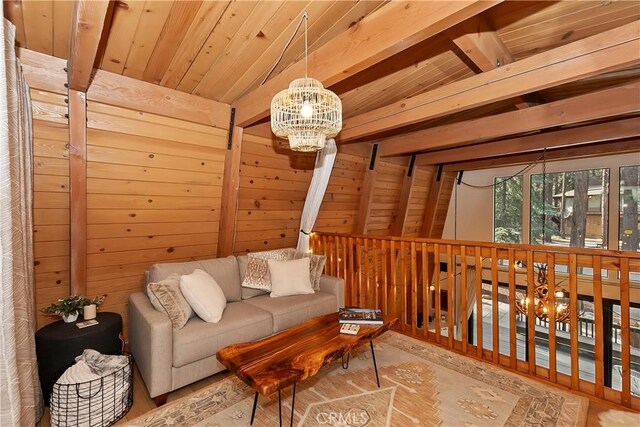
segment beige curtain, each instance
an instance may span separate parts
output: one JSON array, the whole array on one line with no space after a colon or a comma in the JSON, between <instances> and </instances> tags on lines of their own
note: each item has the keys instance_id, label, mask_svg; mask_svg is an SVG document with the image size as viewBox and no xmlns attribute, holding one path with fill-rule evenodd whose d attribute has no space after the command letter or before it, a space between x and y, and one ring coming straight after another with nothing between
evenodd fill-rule
<instances>
[{"instance_id":1,"label":"beige curtain","mask_svg":"<svg viewBox=\"0 0 640 427\"><path fill-rule=\"evenodd\" d=\"M38 377L35 347L35 314L33 289L34 285L32 227L32 160L31 110L28 88L23 78L15 52L15 27L4 18L0 30L5 49L0 50L0 121L0 210L2 217L0 225L0 248L1 252L0 273L2 280L0 302L0 426L33 426L42 415L42 397Z\"/></svg>"}]
</instances>

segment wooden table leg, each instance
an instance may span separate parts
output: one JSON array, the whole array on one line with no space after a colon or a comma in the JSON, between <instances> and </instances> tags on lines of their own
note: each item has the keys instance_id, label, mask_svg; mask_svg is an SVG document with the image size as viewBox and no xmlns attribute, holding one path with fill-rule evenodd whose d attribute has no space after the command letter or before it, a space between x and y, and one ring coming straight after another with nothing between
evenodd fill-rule
<instances>
[{"instance_id":1,"label":"wooden table leg","mask_svg":"<svg viewBox=\"0 0 640 427\"><path fill-rule=\"evenodd\" d=\"M378 388L380 388L379 378L378 373L376 361L374 348L373 343L374 342L370 341L370 344L372 355L374 367L376 378L376 380Z\"/></svg>"}]
</instances>

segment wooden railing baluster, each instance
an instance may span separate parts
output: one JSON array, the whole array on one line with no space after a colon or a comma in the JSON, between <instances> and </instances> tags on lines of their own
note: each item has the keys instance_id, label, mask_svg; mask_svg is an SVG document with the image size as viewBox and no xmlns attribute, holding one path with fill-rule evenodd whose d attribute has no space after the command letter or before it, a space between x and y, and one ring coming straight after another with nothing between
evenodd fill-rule
<instances>
[{"instance_id":1,"label":"wooden railing baluster","mask_svg":"<svg viewBox=\"0 0 640 427\"><path fill-rule=\"evenodd\" d=\"M411 244L411 327L412 335L416 335L418 307L417 306L417 293L418 273L417 264L416 243L412 241Z\"/></svg>"},{"instance_id":2,"label":"wooden railing baluster","mask_svg":"<svg viewBox=\"0 0 640 427\"><path fill-rule=\"evenodd\" d=\"M630 389L631 385L630 380L630 307L629 280L629 258L622 258L619 260L620 264L620 320L621 346L620 351L621 355L622 393L622 404L626 406L630 406Z\"/></svg>"},{"instance_id":3,"label":"wooden railing baluster","mask_svg":"<svg viewBox=\"0 0 640 427\"><path fill-rule=\"evenodd\" d=\"M570 337L571 349L570 353L571 365L571 388L575 390L579 390L579 355L578 348L579 344L578 337L578 322L577 275L577 255L573 253L569 255L569 300L571 316L570 317Z\"/></svg>"},{"instance_id":4,"label":"wooden railing baluster","mask_svg":"<svg viewBox=\"0 0 640 427\"><path fill-rule=\"evenodd\" d=\"M515 370L517 366L517 351L516 328L516 307L515 302L516 296L515 289L516 291L515 258L515 249L510 248L508 251L508 278L509 300L509 339L510 343L509 348L509 355L510 367Z\"/></svg>"},{"instance_id":5,"label":"wooden railing baluster","mask_svg":"<svg viewBox=\"0 0 640 427\"><path fill-rule=\"evenodd\" d=\"M467 296L467 271L466 248L463 244L460 248L461 250L461 293L460 297L461 305L461 332L462 350L465 355L468 351L468 319Z\"/></svg>"},{"instance_id":6,"label":"wooden railing baluster","mask_svg":"<svg viewBox=\"0 0 640 427\"><path fill-rule=\"evenodd\" d=\"M382 311L384 314L388 314L388 271L389 261L387 253L387 240L382 240L381 244L382 254L382 275L383 279L382 292Z\"/></svg>"},{"instance_id":7,"label":"wooden railing baluster","mask_svg":"<svg viewBox=\"0 0 640 427\"><path fill-rule=\"evenodd\" d=\"M379 279L377 264L378 262L378 251L377 247L378 241L377 239L372 239L372 250L373 258L372 256L373 266L373 307L380 308L378 297Z\"/></svg>"},{"instance_id":8,"label":"wooden railing baluster","mask_svg":"<svg viewBox=\"0 0 640 427\"><path fill-rule=\"evenodd\" d=\"M398 315L396 303L397 279L396 251L395 245L395 241L391 239L390 244L390 267L391 273L390 292L388 296L390 301L389 300L388 305L390 302L392 312L394 315Z\"/></svg>"},{"instance_id":9,"label":"wooden railing baluster","mask_svg":"<svg viewBox=\"0 0 640 427\"><path fill-rule=\"evenodd\" d=\"M550 306L555 308L549 312L548 318L549 322L548 331L549 355L549 378L553 383L557 382L556 344L556 323L555 318L556 314L555 307L556 307L555 300L555 254L551 253L547 253L547 268L549 288L548 289L550 301Z\"/></svg>"},{"instance_id":10,"label":"wooden railing baluster","mask_svg":"<svg viewBox=\"0 0 640 427\"><path fill-rule=\"evenodd\" d=\"M632 393L631 345L636 339L636 332L631 326L631 304L637 302L630 288L631 272L637 271L640 260L639 253L575 248L451 241L419 238L347 235L317 232L310 236L310 248L312 252L326 255L325 273L345 279L345 305L380 308L385 315L392 315L401 319L399 326L405 333L430 341L434 341L447 348L517 370L525 370L532 375L635 409L640 408L640 399ZM619 290L620 322L612 324L616 348L620 347L621 392L616 391L605 385L605 343L607 319L603 304L604 298L615 300L615 290ZM537 264L547 264L547 322L534 311ZM581 337L594 340L595 370L593 379L580 379ZM526 364L519 360L517 338L518 298L529 299L526 320ZM570 348L567 358L570 363L570 375L558 374L558 331L568 331ZM491 324L484 324L483 307L483 257L490 257L490 282ZM549 359L548 371L540 362L536 349L536 324L547 328ZM558 322L556 291L564 287L556 283L557 275L560 283L568 281L569 318ZM469 309L468 304L472 291L475 295L475 351L470 350ZM593 297L593 322L579 318L581 300L590 293ZM500 326L509 328L508 355L500 352ZM485 342L483 334L489 326L492 334L492 351L484 349ZM526 275L517 274L516 260L526 262ZM504 315L505 287L508 295L507 320L500 321L500 315ZM446 276L440 273L440 252L447 263ZM556 263L568 266L567 273L556 273ZM583 269L593 269L592 279L582 275ZM444 305L447 309L446 325L441 324ZM442 286L446 279L446 301L442 301ZM433 312L433 334L429 321L431 308ZM500 257L508 261L508 266L500 266ZM603 268L610 272L606 280L602 276ZM475 265L475 273L468 275L470 266ZM447 329L447 339L443 337L443 329ZM470 276L476 284L469 286Z\"/></svg>"},{"instance_id":11,"label":"wooden railing baluster","mask_svg":"<svg viewBox=\"0 0 640 427\"><path fill-rule=\"evenodd\" d=\"M430 293L429 286L429 278L428 274L429 270L428 265L428 248L426 243L422 241L421 245L422 253L422 321L423 337L426 338L428 337L429 324L429 293Z\"/></svg>"},{"instance_id":12,"label":"wooden railing baluster","mask_svg":"<svg viewBox=\"0 0 640 427\"><path fill-rule=\"evenodd\" d=\"M440 259L439 244L434 244L434 269L433 278L435 297L435 323L436 341L441 344L441 308L440 269L439 267L440 263Z\"/></svg>"},{"instance_id":13,"label":"wooden railing baluster","mask_svg":"<svg viewBox=\"0 0 640 427\"><path fill-rule=\"evenodd\" d=\"M455 282L455 265L451 245L447 245L447 321L447 333L449 345L450 348L454 348L454 324L455 310L454 306Z\"/></svg>"},{"instance_id":14,"label":"wooden railing baluster","mask_svg":"<svg viewBox=\"0 0 640 427\"><path fill-rule=\"evenodd\" d=\"M604 398L604 351L603 346L604 342L603 317L602 286L602 273L601 269L602 261L600 256L593 256L593 292L595 335L594 339L595 343L595 395L599 398Z\"/></svg>"},{"instance_id":15,"label":"wooden railing baluster","mask_svg":"<svg viewBox=\"0 0 640 427\"><path fill-rule=\"evenodd\" d=\"M500 360L499 345L499 322L498 299L498 261L497 248L493 247L491 250L491 272L492 294L492 334L493 348L492 350L493 362L498 365Z\"/></svg>"},{"instance_id":16,"label":"wooden railing baluster","mask_svg":"<svg viewBox=\"0 0 640 427\"><path fill-rule=\"evenodd\" d=\"M477 355L481 360L484 356L483 341L483 309L482 286L482 264L481 249L478 245L474 247L475 253L475 270L476 304L476 337Z\"/></svg>"},{"instance_id":17,"label":"wooden railing baluster","mask_svg":"<svg viewBox=\"0 0 640 427\"><path fill-rule=\"evenodd\" d=\"M363 286L361 287L362 299L361 306L366 307L370 306L369 299L370 301L370 269L371 267L370 262L369 243L369 239L363 239L362 250L363 255L364 259L364 273Z\"/></svg>"},{"instance_id":18,"label":"wooden railing baluster","mask_svg":"<svg viewBox=\"0 0 640 427\"><path fill-rule=\"evenodd\" d=\"M526 325L527 323L527 338L528 336L527 344L529 368L529 372L533 375L536 375L536 355L535 324L536 316L532 309L527 314ZM530 300L532 308L534 304L534 290L536 283L534 279L534 252L529 250L527 253L527 295Z\"/></svg>"}]
</instances>

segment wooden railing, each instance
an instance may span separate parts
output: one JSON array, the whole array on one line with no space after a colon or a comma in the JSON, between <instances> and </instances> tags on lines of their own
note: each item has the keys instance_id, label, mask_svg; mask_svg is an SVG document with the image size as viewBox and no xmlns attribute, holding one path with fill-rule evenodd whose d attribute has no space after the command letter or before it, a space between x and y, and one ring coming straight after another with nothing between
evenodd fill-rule
<instances>
[{"instance_id":1,"label":"wooden railing","mask_svg":"<svg viewBox=\"0 0 640 427\"><path fill-rule=\"evenodd\" d=\"M439 344L455 351L625 406L640 409L637 385L632 389L632 374L637 375L640 345L635 342L633 370L630 334L630 306L640 302L640 286L630 280L640 274L640 253L545 246L522 245L391 237L312 233L311 251L327 256L325 273L345 279L345 300L347 306L376 307L399 318L399 327L404 333ZM567 291L570 315L561 329L569 333L557 332L554 310L550 310L546 328L536 324L536 316L528 312L524 326L517 318L516 301L527 297L533 302L536 269L546 264L548 273L549 307L555 307L555 290L562 288ZM582 314L578 308L579 299L593 301L594 346L594 371L580 376L580 362L588 363L578 355L584 344L579 342L579 323ZM613 353L611 339L614 326L619 330L618 346L619 363L612 363ZM558 352L557 343L568 341L570 354ZM612 320L611 309L616 304L620 305L619 318ZM569 371L558 368L559 356L562 366L570 365ZM614 372L613 365L621 365L620 374ZM620 390L611 387L615 377ZM524 337L518 343L517 336L519 329Z\"/></svg>"}]
</instances>

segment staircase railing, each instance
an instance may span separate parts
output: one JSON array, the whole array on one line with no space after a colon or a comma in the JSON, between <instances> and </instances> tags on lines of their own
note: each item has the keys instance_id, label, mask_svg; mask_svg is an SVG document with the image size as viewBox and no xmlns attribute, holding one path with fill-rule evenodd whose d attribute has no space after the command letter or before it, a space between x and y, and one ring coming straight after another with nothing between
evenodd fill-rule
<instances>
[{"instance_id":1,"label":"staircase railing","mask_svg":"<svg viewBox=\"0 0 640 427\"><path fill-rule=\"evenodd\" d=\"M479 359L635 409L640 409L640 375L635 368L640 366L640 343L629 333L640 326L639 315L631 316L632 309L640 314L640 284L640 253L550 246L543 246L324 233L313 233L311 240L312 252L327 256L325 273L345 279L345 301L348 306L375 307L400 319L399 327L403 332ZM540 322L541 314L528 309L536 299L535 287L540 285L538 274L540 268L546 269L548 279L546 300L547 318ZM568 304L568 317L559 329L555 313L560 304ZM592 338L579 335L583 317L593 324ZM584 358L585 339L594 340L589 345L593 360ZM567 351L566 330L570 345ZM557 338L558 328L563 336Z\"/></svg>"}]
</instances>

